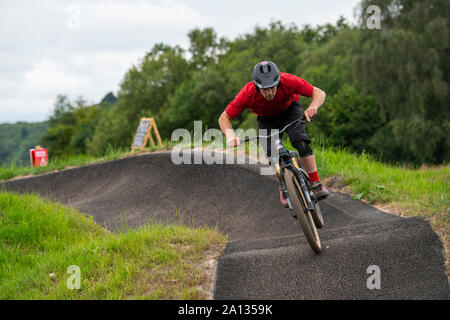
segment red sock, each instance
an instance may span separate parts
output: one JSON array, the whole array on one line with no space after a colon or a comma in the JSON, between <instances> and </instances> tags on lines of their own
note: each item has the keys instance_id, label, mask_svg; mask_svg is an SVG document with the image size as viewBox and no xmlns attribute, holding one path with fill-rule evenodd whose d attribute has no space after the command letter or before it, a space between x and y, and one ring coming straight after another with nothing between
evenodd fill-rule
<instances>
[{"instance_id":1,"label":"red sock","mask_svg":"<svg viewBox=\"0 0 450 320\"><path fill-rule=\"evenodd\" d=\"M308 173L311 184L312 183L316 181L321 181L319 180L318 171L316 171L312 173Z\"/></svg>"}]
</instances>

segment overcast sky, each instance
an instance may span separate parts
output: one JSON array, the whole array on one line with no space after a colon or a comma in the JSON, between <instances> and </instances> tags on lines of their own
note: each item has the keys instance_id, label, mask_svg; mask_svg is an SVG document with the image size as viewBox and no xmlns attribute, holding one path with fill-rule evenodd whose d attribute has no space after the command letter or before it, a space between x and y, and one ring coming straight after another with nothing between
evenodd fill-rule
<instances>
[{"instance_id":1,"label":"overcast sky","mask_svg":"<svg viewBox=\"0 0 450 320\"><path fill-rule=\"evenodd\" d=\"M318 0L314 1L294 0L224 0L220 1L204 0L99 0L67 1L57 0L35 1L0 1L0 123L23 121L33 122L46 120L51 115L57 94L67 94L72 100L82 95L88 102L98 103L108 91L117 92L124 73L158 42L188 47L187 33L194 28L213 27L219 37L233 38L252 31L256 25L266 27L271 21L280 20L286 24L295 23L300 27L305 24L313 25L336 22L341 15L354 24L353 10L360 0Z\"/></svg>"}]
</instances>

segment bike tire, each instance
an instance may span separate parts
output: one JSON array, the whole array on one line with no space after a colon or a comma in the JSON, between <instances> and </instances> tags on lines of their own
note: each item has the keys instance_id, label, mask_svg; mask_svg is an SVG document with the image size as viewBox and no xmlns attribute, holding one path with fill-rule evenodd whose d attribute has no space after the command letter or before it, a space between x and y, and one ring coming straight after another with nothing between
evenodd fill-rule
<instances>
[{"instance_id":1,"label":"bike tire","mask_svg":"<svg viewBox=\"0 0 450 320\"><path fill-rule=\"evenodd\" d=\"M315 210L313 210L312 209L311 214L315 223L315 226L320 229L324 227L324 221L320 208L319 204L317 200L314 200Z\"/></svg>"},{"instance_id":2,"label":"bike tire","mask_svg":"<svg viewBox=\"0 0 450 320\"><path fill-rule=\"evenodd\" d=\"M311 210L311 214L315 223L315 226L320 229L324 227L324 221L320 208L318 201L314 195L311 195L311 197L314 203L315 209L313 210ZM301 172L308 186L310 184L309 179L304 173L305 172Z\"/></svg>"},{"instance_id":3,"label":"bike tire","mask_svg":"<svg viewBox=\"0 0 450 320\"><path fill-rule=\"evenodd\" d=\"M313 218L316 228L320 228L319 229L324 227L324 221L320 208L318 201L314 195L310 191L311 199L313 200L315 208L314 210L311 210L311 214ZM309 189L310 185L310 181L308 176L307 176L305 171L301 170L300 173L303 177ZM299 158L297 154L295 158L297 163L301 163L300 159ZM297 169L300 170L300 169L297 165Z\"/></svg>"},{"instance_id":4,"label":"bike tire","mask_svg":"<svg viewBox=\"0 0 450 320\"><path fill-rule=\"evenodd\" d=\"M304 234L307 240L314 252L319 253L321 252L321 244L320 240L315 223L310 211L306 210L307 206L306 201L304 197L303 192L299 186L297 179L293 173L290 170L286 169L284 171L284 179L291 203L297 215L297 219Z\"/></svg>"}]
</instances>

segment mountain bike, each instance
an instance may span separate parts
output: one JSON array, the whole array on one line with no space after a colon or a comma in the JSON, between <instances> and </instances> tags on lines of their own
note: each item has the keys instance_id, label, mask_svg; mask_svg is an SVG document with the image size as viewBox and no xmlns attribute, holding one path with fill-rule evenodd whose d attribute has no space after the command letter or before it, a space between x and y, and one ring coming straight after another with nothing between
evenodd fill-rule
<instances>
[{"instance_id":1,"label":"mountain bike","mask_svg":"<svg viewBox=\"0 0 450 320\"><path fill-rule=\"evenodd\" d=\"M294 151L287 150L281 140L282 135L287 128L294 124L306 123L305 117L301 118L289 124L281 130L268 136L257 135L257 136L244 138L242 143L261 138L275 137L275 145L278 151L278 155L271 158L270 163L274 169L279 180L282 192L285 199L287 199L291 214L298 222L307 240L314 252L321 253L321 242L317 230L324 226L324 221L317 198L312 190L312 186L308 175L301 165L298 153Z\"/></svg>"}]
</instances>

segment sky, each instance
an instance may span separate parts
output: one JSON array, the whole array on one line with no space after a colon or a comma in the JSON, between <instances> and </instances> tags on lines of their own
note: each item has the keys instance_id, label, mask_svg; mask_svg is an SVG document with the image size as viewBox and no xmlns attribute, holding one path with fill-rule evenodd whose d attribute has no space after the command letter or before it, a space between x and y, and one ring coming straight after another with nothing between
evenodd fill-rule
<instances>
[{"instance_id":1,"label":"sky","mask_svg":"<svg viewBox=\"0 0 450 320\"><path fill-rule=\"evenodd\" d=\"M34 122L47 120L52 113L57 94L66 94L72 101L81 96L90 103L97 103L109 92L117 93L124 75L131 66L136 64L156 43L162 42L169 45L179 45L188 49L188 32L195 28L213 27L219 37L225 37L231 40L240 35L252 32L256 26L265 27L272 21L281 21L285 24L295 23L299 27L306 24L315 25L336 22L341 15L351 23L355 23L354 10L360 0L318 0L314 1L294 0L224 0L220 1L202 0L82 0L10 1L0 0L0 123L14 123L20 121Z\"/></svg>"}]
</instances>

